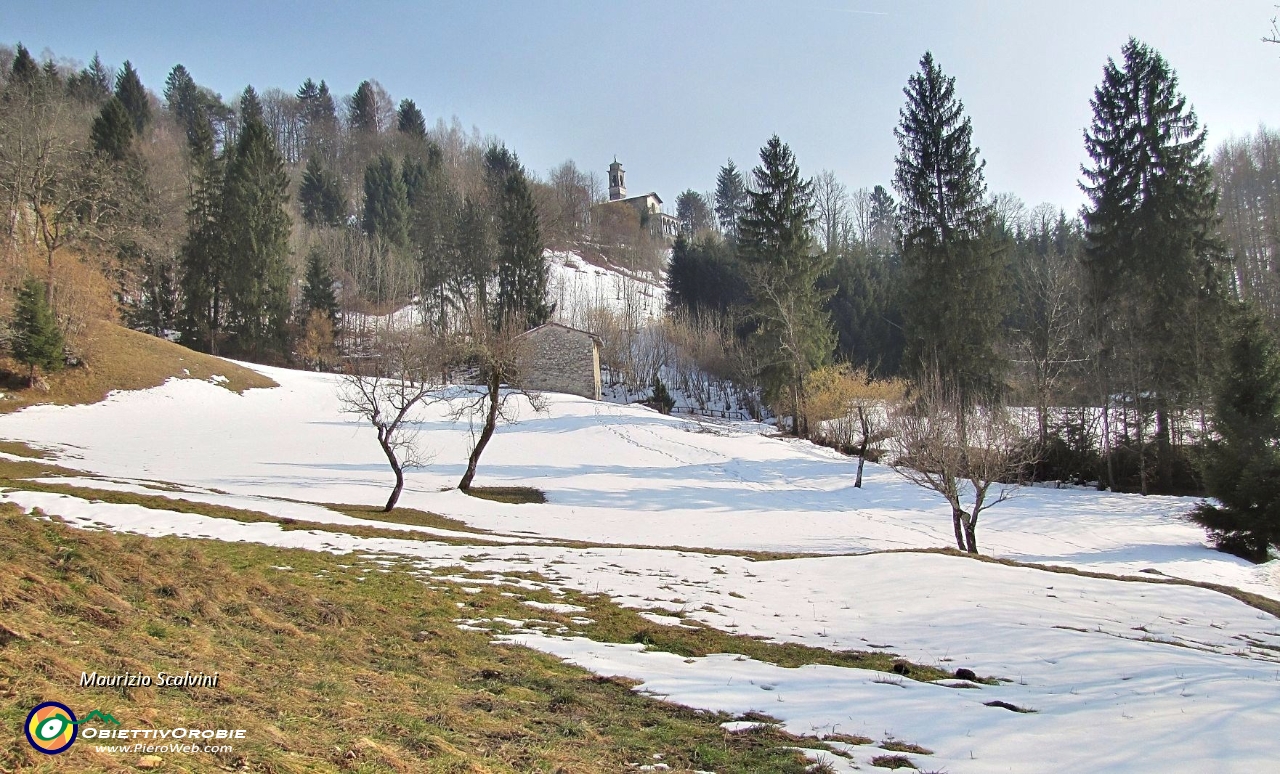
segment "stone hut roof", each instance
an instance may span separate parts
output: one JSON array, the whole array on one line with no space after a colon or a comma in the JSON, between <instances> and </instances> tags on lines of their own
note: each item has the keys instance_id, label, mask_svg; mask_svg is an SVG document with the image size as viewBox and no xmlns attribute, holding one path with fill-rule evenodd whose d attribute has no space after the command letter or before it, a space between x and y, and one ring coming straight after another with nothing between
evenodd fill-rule
<instances>
[{"instance_id":1,"label":"stone hut roof","mask_svg":"<svg viewBox=\"0 0 1280 774\"><path fill-rule=\"evenodd\" d=\"M520 338L532 335L536 332L551 327L555 327L574 332L581 333L590 337L599 344L602 343L602 339L599 335L580 329L557 322L548 322L520 334L515 338Z\"/></svg>"}]
</instances>

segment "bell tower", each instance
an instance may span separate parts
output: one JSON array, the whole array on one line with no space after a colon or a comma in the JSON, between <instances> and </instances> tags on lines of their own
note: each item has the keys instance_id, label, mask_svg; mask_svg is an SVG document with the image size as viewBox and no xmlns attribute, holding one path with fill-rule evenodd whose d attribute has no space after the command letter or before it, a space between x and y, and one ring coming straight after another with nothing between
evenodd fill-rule
<instances>
[{"instance_id":1,"label":"bell tower","mask_svg":"<svg viewBox=\"0 0 1280 774\"><path fill-rule=\"evenodd\" d=\"M615 155L614 162L610 164L608 169L609 175L609 201L615 201L626 198L625 173L622 166L617 160Z\"/></svg>"}]
</instances>

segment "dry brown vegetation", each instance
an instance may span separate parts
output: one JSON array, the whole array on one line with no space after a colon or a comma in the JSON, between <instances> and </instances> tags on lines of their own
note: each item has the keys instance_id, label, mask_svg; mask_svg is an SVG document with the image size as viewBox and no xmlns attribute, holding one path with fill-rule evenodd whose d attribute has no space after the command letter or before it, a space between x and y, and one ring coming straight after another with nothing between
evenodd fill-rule
<instances>
[{"instance_id":1,"label":"dry brown vegetation","mask_svg":"<svg viewBox=\"0 0 1280 774\"><path fill-rule=\"evenodd\" d=\"M25 387L25 369L5 357L0 359L0 385L7 389L0 403L0 413L13 411L37 403L69 405L94 403L103 400L112 390L138 390L158 386L170 378L210 380L215 376L224 377L216 383L239 394L248 389L275 387L276 383L267 377L231 362L190 350L174 343L103 321L95 320L87 323L77 347L83 363L48 376L49 392Z\"/></svg>"},{"instance_id":2,"label":"dry brown vegetation","mask_svg":"<svg viewBox=\"0 0 1280 774\"><path fill-rule=\"evenodd\" d=\"M450 585L430 586L410 571L376 572L377 566L350 557L199 540L156 539L86 532L31 518L6 505L0 513L0 690L0 722L17 729L31 705L55 699L84 712L96 707L117 717L128 727L226 727L247 729L231 753L166 754L165 771L239 770L281 772L615 772L660 753L673 771L803 772L808 764L792 747L798 738L770 729L747 735L728 735L717 725L728 717L681 708L635 694L628 681L600 678L532 650L492 644L489 633L459 630L457 617L528 616L528 608L491 588L469 595ZM131 771L139 758L98 753L86 739L53 760L39 754L13 735L0 744L0 770L104 772ZM161 671L219 671L220 687L183 690L149 688L103 689L78 687L81 672Z\"/></svg>"}]
</instances>

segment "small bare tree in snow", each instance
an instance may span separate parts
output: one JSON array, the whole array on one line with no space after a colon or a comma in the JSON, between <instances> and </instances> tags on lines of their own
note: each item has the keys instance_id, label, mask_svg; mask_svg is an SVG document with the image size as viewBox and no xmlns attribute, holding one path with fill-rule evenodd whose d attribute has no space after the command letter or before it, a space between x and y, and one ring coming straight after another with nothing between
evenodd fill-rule
<instances>
[{"instance_id":1,"label":"small bare tree in snow","mask_svg":"<svg viewBox=\"0 0 1280 774\"><path fill-rule=\"evenodd\" d=\"M421 410L438 399L433 379L439 374L443 346L416 328L411 330L384 330L377 333L367 362L350 367L340 380L339 398L343 412L356 415L374 427L379 444L395 475L395 486L383 510L389 512L394 508L403 490L405 469L424 466L430 462L430 456L423 453L416 443Z\"/></svg>"},{"instance_id":2,"label":"small bare tree in snow","mask_svg":"<svg viewBox=\"0 0 1280 774\"><path fill-rule=\"evenodd\" d=\"M978 553L976 533L981 512L1011 497L1017 486L1009 483L1030 460L1020 430L1003 406L975 406L962 401L955 391L942 387L940 378L927 378L916 397L890 414L889 423L897 444L893 468L908 481L942 495L951 507L956 544L961 551Z\"/></svg>"},{"instance_id":3,"label":"small bare tree in snow","mask_svg":"<svg viewBox=\"0 0 1280 774\"><path fill-rule=\"evenodd\" d=\"M523 398L535 412L545 411L546 402L540 393L523 388L520 371L526 339L519 336L523 329L512 316L495 325L479 312L469 318L469 337L464 346L463 359L476 367L480 378L478 384L461 386L462 396L453 398L451 413L453 421L467 420L471 428L473 443L466 470L458 486L464 492L470 490L481 455L492 437L499 422L510 424L517 421L519 405ZM475 433L477 421L482 421L479 436Z\"/></svg>"}]
</instances>

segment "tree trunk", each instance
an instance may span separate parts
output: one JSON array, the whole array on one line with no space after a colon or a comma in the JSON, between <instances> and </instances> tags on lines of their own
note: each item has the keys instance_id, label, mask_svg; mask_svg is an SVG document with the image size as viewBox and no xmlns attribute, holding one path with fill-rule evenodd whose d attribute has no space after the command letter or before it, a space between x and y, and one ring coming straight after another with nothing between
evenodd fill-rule
<instances>
[{"instance_id":1,"label":"tree trunk","mask_svg":"<svg viewBox=\"0 0 1280 774\"><path fill-rule=\"evenodd\" d=\"M382 512L389 512L393 510L403 489L404 483L403 469L396 457L395 453L383 433L379 430L379 442L395 474L396 482L392 492Z\"/></svg>"},{"instance_id":2,"label":"tree trunk","mask_svg":"<svg viewBox=\"0 0 1280 774\"><path fill-rule=\"evenodd\" d=\"M861 439L858 454L858 464L855 483L855 488L861 488L865 461L865 457L869 443L869 427L864 406L858 406L858 412L861 431Z\"/></svg>"},{"instance_id":3,"label":"tree trunk","mask_svg":"<svg viewBox=\"0 0 1280 774\"><path fill-rule=\"evenodd\" d=\"M476 473L479 459L485 447L493 435L496 425L500 393L500 380L496 372L489 377L488 384L488 398L489 404L484 427L475 447L470 455L467 469L459 484L459 489L465 492L469 490Z\"/></svg>"},{"instance_id":4,"label":"tree trunk","mask_svg":"<svg viewBox=\"0 0 1280 774\"><path fill-rule=\"evenodd\" d=\"M1157 427L1156 433L1157 469L1158 493L1169 494L1173 492L1173 466L1171 436L1168 410L1162 400L1156 412Z\"/></svg>"},{"instance_id":5,"label":"tree trunk","mask_svg":"<svg viewBox=\"0 0 1280 774\"><path fill-rule=\"evenodd\" d=\"M976 538L976 519L971 517L962 520L967 547L966 549L969 553L978 554L978 548Z\"/></svg>"},{"instance_id":6,"label":"tree trunk","mask_svg":"<svg viewBox=\"0 0 1280 774\"><path fill-rule=\"evenodd\" d=\"M957 546L960 551L965 551L967 548L964 518L963 520L964 512L953 504L952 509L953 525Z\"/></svg>"}]
</instances>

